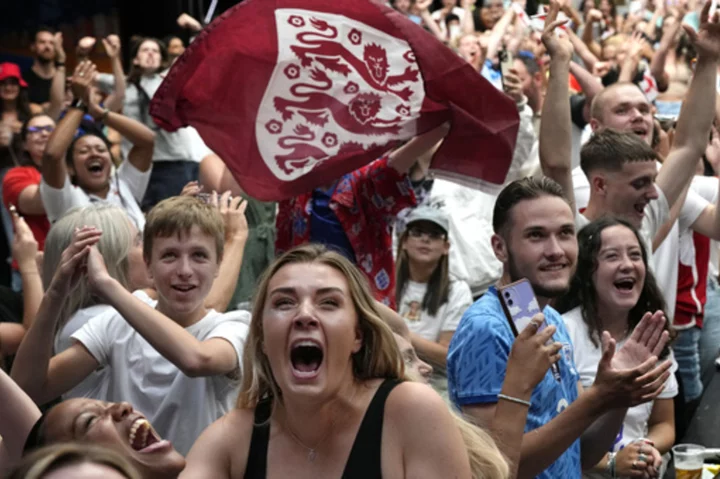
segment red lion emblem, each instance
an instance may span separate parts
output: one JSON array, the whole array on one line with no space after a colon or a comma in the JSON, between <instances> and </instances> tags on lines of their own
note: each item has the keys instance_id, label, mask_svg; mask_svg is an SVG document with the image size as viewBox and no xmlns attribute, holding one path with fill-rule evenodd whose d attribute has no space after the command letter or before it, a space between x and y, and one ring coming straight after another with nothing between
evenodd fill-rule
<instances>
[{"instance_id":1,"label":"red lion emblem","mask_svg":"<svg viewBox=\"0 0 720 479\"><path fill-rule=\"evenodd\" d=\"M408 102L413 92L410 88L396 89L391 87L404 83L417 81L419 72L409 65L401 75L388 75L389 65L385 48L379 45L371 44L365 46L362 60L358 58L337 41L338 33L337 28L329 24L325 21L313 18L309 21L318 32L303 32L298 34L296 39L306 46L291 45L292 51L300 61L303 67L309 68L314 60L329 70L341 74L346 77L354 70L370 85L376 90L391 93Z\"/></svg>"},{"instance_id":2,"label":"red lion emblem","mask_svg":"<svg viewBox=\"0 0 720 479\"><path fill-rule=\"evenodd\" d=\"M310 142L314 141L316 136L314 132L304 125L298 125L294 130L295 135L284 136L279 139L278 144L282 149L292 149L290 153L282 155L276 155L275 159L280 168L287 174L291 174L294 170L306 166L312 159L319 161L330 157L327 153L321 149L310 144Z\"/></svg>"},{"instance_id":3,"label":"red lion emblem","mask_svg":"<svg viewBox=\"0 0 720 479\"><path fill-rule=\"evenodd\" d=\"M332 87L332 82L326 73L316 68L311 71L311 78L318 84L301 83L293 85L290 89L290 93L301 100L289 99L277 96L273 100L274 107L282 116L283 121L291 120L295 111L311 124L323 127L328 121L328 112L332 115L338 126L351 133L368 135L399 134L402 118L398 116L389 120L375 118L381 109L381 97L374 93L363 93L356 95L347 106L332 95L327 93Z\"/></svg>"}]
</instances>

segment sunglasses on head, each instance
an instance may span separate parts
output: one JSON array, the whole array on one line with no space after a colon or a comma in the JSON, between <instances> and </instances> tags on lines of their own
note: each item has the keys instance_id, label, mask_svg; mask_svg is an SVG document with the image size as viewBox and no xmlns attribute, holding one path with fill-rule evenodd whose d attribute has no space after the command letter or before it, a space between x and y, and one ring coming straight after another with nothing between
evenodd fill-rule
<instances>
[{"instance_id":1,"label":"sunglasses on head","mask_svg":"<svg viewBox=\"0 0 720 479\"><path fill-rule=\"evenodd\" d=\"M32 126L27 128L27 132L30 133L38 133L44 131L50 133L54 132L54 126L48 125L44 126Z\"/></svg>"}]
</instances>

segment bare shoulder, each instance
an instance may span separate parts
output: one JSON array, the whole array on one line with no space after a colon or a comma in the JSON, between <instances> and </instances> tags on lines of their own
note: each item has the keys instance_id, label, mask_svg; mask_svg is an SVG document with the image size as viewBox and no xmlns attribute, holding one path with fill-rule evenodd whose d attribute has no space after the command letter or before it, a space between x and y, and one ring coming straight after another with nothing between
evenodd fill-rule
<instances>
[{"instance_id":1,"label":"bare shoulder","mask_svg":"<svg viewBox=\"0 0 720 479\"><path fill-rule=\"evenodd\" d=\"M208 427L195 442L187 457L187 465L179 479L190 479L212 477L220 479L243 478L247 462L254 421L254 411L246 409L234 409Z\"/></svg>"},{"instance_id":2,"label":"bare shoulder","mask_svg":"<svg viewBox=\"0 0 720 479\"><path fill-rule=\"evenodd\" d=\"M394 388L388 397L386 405L386 420L389 420L397 426L407 425L411 425L416 421L427 422L430 415L439 415L442 417L449 417L450 413L447 405L439 395L428 385L410 381L405 381Z\"/></svg>"}]
</instances>

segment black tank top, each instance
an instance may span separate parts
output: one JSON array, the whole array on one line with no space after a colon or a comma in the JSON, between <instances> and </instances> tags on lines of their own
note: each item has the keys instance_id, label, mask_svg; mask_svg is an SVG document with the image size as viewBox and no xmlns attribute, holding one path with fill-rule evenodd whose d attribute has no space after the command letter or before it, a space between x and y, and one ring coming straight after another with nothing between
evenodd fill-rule
<instances>
[{"instance_id":1,"label":"black tank top","mask_svg":"<svg viewBox=\"0 0 720 479\"><path fill-rule=\"evenodd\" d=\"M382 479L381 467L382 435L385 402L389 394L401 381L387 378L378 388L366 411L354 442L341 479ZM244 479L266 479L268 445L270 434L270 424L269 419L272 407L272 400L264 400L258 404L255 410L254 425Z\"/></svg>"}]
</instances>

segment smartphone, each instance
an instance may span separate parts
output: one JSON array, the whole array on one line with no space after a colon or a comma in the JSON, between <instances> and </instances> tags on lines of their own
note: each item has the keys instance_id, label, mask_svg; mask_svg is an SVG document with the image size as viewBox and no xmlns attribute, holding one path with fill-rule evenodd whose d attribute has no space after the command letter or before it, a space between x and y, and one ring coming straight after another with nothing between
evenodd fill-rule
<instances>
[{"instance_id":1,"label":"smartphone","mask_svg":"<svg viewBox=\"0 0 720 479\"><path fill-rule=\"evenodd\" d=\"M531 285L527 279L522 279L511 284L498 288L498 292L505 312L515 336L519 335L530 323L532 319L536 314L541 313L538 303ZM545 322L540 326L541 330L545 328Z\"/></svg>"},{"instance_id":2,"label":"smartphone","mask_svg":"<svg viewBox=\"0 0 720 479\"><path fill-rule=\"evenodd\" d=\"M503 84L507 75L513 67L513 57L512 52L504 48L497 54L499 55L500 67L501 75Z\"/></svg>"},{"instance_id":3,"label":"smartphone","mask_svg":"<svg viewBox=\"0 0 720 479\"><path fill-rule=\"evenodd\" d=\"M497 289L507 318L516 337L528 326L535 315L542 312L540 308L531 285L527 279L523 279ZM557 382L561 381L559 366L557 362L551 366L552 373ZM547 325L544 321L538 329L538 333L545 329ZM550 338L547 343L551 343L554 339Z\"/></svg>"}]
</instances>

